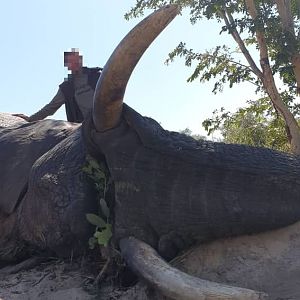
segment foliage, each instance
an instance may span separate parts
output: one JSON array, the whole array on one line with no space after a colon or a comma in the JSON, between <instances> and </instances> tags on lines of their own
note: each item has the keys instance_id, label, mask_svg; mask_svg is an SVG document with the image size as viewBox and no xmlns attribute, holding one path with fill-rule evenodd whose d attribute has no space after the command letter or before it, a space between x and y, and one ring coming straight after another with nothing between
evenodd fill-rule
<instances>
[{"instance_id":1,"label":"foliage","mask_svg":"<svg viewBox=\"0 0 300 300\"><path fill-rule=\"evenodd\" d=\"M215 20L220 23L220 34L228 33L232 35L236 31L242 38L244 35L243 41L246 46L253 45L252 49L259 47L255 34L257 28L263 28L269 50L270 57L273 64L272 66L273 74L278 73L287 85L291 91L295 91L296 84L290 61L291 54L300 52L300 41L291 34L282 30L280 23L280 18L277 11L275 1L269 0L256 0L259 16L254 20L250 16L244 0L171 0L167 1L163 0L137 0L135 5L125 16L126 19L141 16L146 9L156 9L169 3L178 4L182 9L187 8L190 13L190 22L193 24L204 18L208 20ZM261 89L261 82L254 73L251 66L244 60L241 52L226 45L218 45L213 49L200 53L193 49L188 47L184 42L180 42L178 46L170 53L167 62L173 61L177 57L184 57L186 66L192 66L193 61L197 65L187 81L192 81L198 78L203 82L215 79L214 92L221 91L227 82L231 88L234 84L244 81L251 82ZM292 9L295 22L296 37L300 35L299 26L300 22L299 13L299 1L296 0L292 2ZM229 20L228 24L225 19Z\"/></svg>"},{"instance_id":2,"label":"foliage","mask_svg":"<svg viewBox=\"0 0 300 300\"><path fill-rule=\"evenodd\" d=\"M86 214L87 220L92 224L96 226L94 235L89 240L89 245L92 250L96 245L100 245L107 246L112 235L112 227L110 223L110 211L105 200L105 197L107 189L107 180L106 169L104 165L99 163L90 156L87 156L86 165L82 169L94 182L97 193L99 200L99 204L100 210L98 215L90 213Z\"/></svg>"},{"instance_id":3,"label":"foliage","mask_svg":"<svg viewBox=\"0 0 300 300\"><path fill-rule=\"evenodd\" d=\"M184 10L188 11L190 22L195 25L201 19L213 20L220 24L220 34L229 34L233 39L237 48L233 48L226 45L217 45L212 49L200 52L190 47L184 42L180 42L174 50L169 53L166 63L170 63L177 57L183 58L186 66L194 68L187 81L191 82L197 79L201 82L214 81L213 93L221 92L226 84L231 87L242 82L248 82L254 85L256 92L262 92L272 103L277 112L282 116L293 152L300 154L300 129L297 121L286 105L282 96L284 91L289 93L289 98L293 101L300 91L300 0L294 0L168 0L137 0L135 6L125 15L127 19L140 16L148 9L156 9L167 4L178 4Z\"/></svg>"},{"instance_id":4,"label":"foliage","mask_svg":"<svg viewBox=\"0 0 300 300\"><path fill-rule=\"evenodd\" d=\"M226 82L231 89L235 83L236 84L245 81L252 83L256 86L257 91L261 90L261 84L253 74L250 68L240 62L234 60L233 56L237 51L231 51L229 47L225 46L218 46L214 49L208 50L203 53L197 53L192 49L187 49L186 44L182 42L170 53L166 62L167 64L173 61L176 56L184 57L186 66L191 67L193 62L197 61L197 64L193 72L187 80L190 83L199 77L200 82L205 82L214 79L215 81L212 93L222 92Z\"/></svg>"},{"instance_id":5,"label":"foliage","mask_svg":"<svg viewBox=\"0 0 300 300\"><path fill-rule=\"evenodd\" d=\"M267 97L253 101L249 100L246 107L240 108L235 112L228 112L223 108L214 111L212 117L204 120L202 124L209 136L216 131L220 131L225 143L231 143L244 144L261 147L266 147L286 152L290 152L290 148L285 129L285 124L283 120L274 109ZM294 104L288 93L284 93L282 96L286 104L294 114L299 121L300 118L300 108L299 104Z\"/></svg>"}]
</instances>

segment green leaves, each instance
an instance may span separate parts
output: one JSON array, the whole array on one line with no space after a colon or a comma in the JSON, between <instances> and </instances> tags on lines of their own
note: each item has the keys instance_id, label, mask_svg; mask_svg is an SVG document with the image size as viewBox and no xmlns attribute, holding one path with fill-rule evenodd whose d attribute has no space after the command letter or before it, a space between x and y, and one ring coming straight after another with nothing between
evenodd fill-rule
<instances>
[{"instance_id":1,"label":"green leaves","mask_svg":"<svg viewBox=\"0 0 300 300\"><path fill-rule=\"evenodd\" d=\"M100 207L101 211L106 218L108 219L110 214L110 211L107 205L105 200L102 198L100 198Z\"/></svg>"},{"instance_id":2,"label":"green leaves","mask_svg":"<svg viewBox=\"0 0 300 300\"><path fill-rule=\"evenodd\" d=\"M106 222L100 217L97 215L89 213L90 214L86 214L86 217L89 222L93 225L97 226L99 228L104 228L106 226Z\"/></svg>"},{"instance_id":3,"label":"green leaves","mask_svg":"<svg viewBox=\"0 0 300 300\"><path fill-rule=\"evenodd\" d=\"M96 245L107 247L108 244L112 236L112 228L110 224L105 224L105 227L101 230L99 230L95 231L94 235L89 240L89 245L90 249L94 249Z\"/></svg>"},{"instance_id":4,"label":"green leaves","mask_svg":"<svg viewBox=\"0 0 300 300\"><path fill-rule=\"evenodd\" d=\"M213 116L203 121L202 125L208 133L209 136L216 131L220 131L225 143L231 143L244 144L256 146L265 147L287 152L291 151L285 130L285 124L283 120L274 109L268 97L264 97L254 101L247 101L247 106L239 109L234 112L229 112L222 108L213 112ZM288 93L282 93L281 96L283 100L295 116L299 121L300 115L300 110L299 105L293 103L293 97Z\"/></svg>"},{"instance_id":5,"label":"green leaves","mask_svg":"<svg viewBox=\"0 0 300 300\"><path fill-rule=\"evenodd\" d=\"M101 194L105 193L107 183L106 182L106 173L105 175L106 170L105 166L102 164L100 164L94 159L90 156L87 156L87 161L85 165L82 169L93 181L95 185L97 192Z\"/></svg>"},{"instance_id":6,"label":"green leaves","mask_svg":"<svg viewBox=\"0 0 300 300\"><path fill-rule=\"evenodd\" d=\"M89 246L92 250L97 245L107 246L112 235L112 227L110 223L110 210L106 202L105 198L107 187L107 171L104 165L99 163L90 156L87 156L87 161L85 165L82 169L93 182L96 189L98 199L99 203L99 215L92 213L87 213L86 216L88 222L95 226L96 226L94 234L89 240Z\"/></svg>"},{"instance_id":7,"label":"green leaves","mask_svg":"<svg viewBox=\"0 0 300 300\"><path fill-rule=\"evenodd\" d=\"M87 219L91 224L96 226L96 229L94 235L89 240L89 247L93 250L96 244L101 245L106 247L108 245L109 241L112 236L112 228L111 224L106 223L102 218L94 214L86 214ZM107 206L106 205L106 209L109 217L109 210ZM105 203L104 199L103 200Z\"/></svg>"},{"instance_id":8,"label":"green leaves","mask_svg":"<svg viewBox=\"0 0 300 300\"><path fill-rule=\"evenodd\" d=\"M222 91L225 84L228 84L230 88L235 84L246 81L250 82L259 88L261 84L254 75L250 67L244 64L239 60L235 60L233 55L237 51L232 51L226 45L218 46L213 49L200 53L194 52L194 49L187 49L186 44L181 42L173 51L169 53L168 57L165 63L168 64L174 60L176 56L185 58L185 65L189 67L196 64L193 72L187 81L191 82L199 78L200 82L205 82L214 79L215 83L212 92L215 93Z\"/></svg>"},{"instance_id":9,"label":"green leaves","mask_svg":"<svg viewBox=\"0 0 300 300\"><path fill-rule=\"evenodd\" d=\"M109 241L112 236L112 228L110 224L106 224L105 228L104 229L100 231L96 231L94 235L95 239L96 238L99 245L107 246Z\"/></svg>"},{"instance_id":10,"label":"green leaves","mask_svg":"<svg viewBox=\"0 0 300 300\"><path fill-rule=\"evenodd\" d=\"M262 92L268 96L285 122L286 132L294 152L299 155L300 144L299 140L300 130L296 119L283 104L284 100L279 97L279 93L287 90L293 99L296 94L300 94L300 0L285 1L279 0L177 0L137 0L136 4L126 16L128 18L139 16L149 9L156 9L163 5L175 3L188 11L190 21L193 25L202 19L215 20L220 24L220 34L226 33L230 34L240 51L232 51L229 47L217 45L214 49L199 52L197 49L189 48L183 41L170 53L166 63L172 62L177 56L184 59L186 66L194 68L187 81L191 82L197 79L201 82L214 81L213 93L222 92L225 85L232 87L236 84L246 81L253 84L256 92ZM211 134L217 124L213 118L204 121L204 125ZM249 112L242 121L252 124L256 117ZM272 129L282 119L278 117L269 123ZM257 137L262 128L259 124L253 131ZM250 142L257 143L266 143L259 139ZM277 131L269 130L272 134Z\"/></svg>"}]
</instances>

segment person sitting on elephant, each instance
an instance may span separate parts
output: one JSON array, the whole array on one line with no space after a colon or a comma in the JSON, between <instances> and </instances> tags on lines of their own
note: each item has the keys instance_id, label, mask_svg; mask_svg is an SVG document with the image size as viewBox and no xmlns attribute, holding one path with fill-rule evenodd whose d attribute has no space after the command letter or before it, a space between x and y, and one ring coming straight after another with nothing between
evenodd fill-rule
<instances>
[{"instance_id":1,"label":"person sitting on elephant","mask_svg":"<svg viewBox=\"0 0 300 300\"><path fill-rule=\"evenodd\" d=\"M83 67L82 62L82 55L80 55L78 50L73 49L69 52L64 52L64 64L71 72L66 80L58 86L59 88L57 93L52 100L37 112L29 116L22 114L13 114L31 122L41 120L53 114L64 104L66 112L67 120L71 122L81 123L87 115L92 107L94 92L97 82L103 68L93 68Z\"/></svg>"}]
</instances>

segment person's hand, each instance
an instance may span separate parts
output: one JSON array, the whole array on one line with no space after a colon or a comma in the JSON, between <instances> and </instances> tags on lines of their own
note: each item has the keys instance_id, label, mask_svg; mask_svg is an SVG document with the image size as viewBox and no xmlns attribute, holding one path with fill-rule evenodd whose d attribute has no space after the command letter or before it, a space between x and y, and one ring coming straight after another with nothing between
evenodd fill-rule
<instances>
[{"instance_id":1,"label":"person's hand","mask_svg":"<svg viewBox=\"0 0 300 300\"><path fill-rule=\"evenodd\" d=\"M29 121L29 117L23 114L11 114L14 116L19 117L27 121Z\"/></svg>"}]
</instances>

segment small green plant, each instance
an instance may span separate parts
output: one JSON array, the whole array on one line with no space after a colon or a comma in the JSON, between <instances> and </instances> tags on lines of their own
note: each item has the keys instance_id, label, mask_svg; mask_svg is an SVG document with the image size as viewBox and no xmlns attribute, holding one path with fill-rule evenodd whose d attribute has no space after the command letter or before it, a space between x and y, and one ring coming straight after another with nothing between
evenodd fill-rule
<instances>
[{"instance_id":1,"label":"small green plant","mask_svg":"<svg viewBox=\"0 0 300 300\"><path fill-rule=\"evenodd\" d=\"M89 240L89 248L94 249L97 244L101 245L106 247L112 235L112 231L111 224L107 223L99 216L95 214L86 214L87 220L92 224L96 226L96 229L94 234Z\"/></svg>"},{"instance_id":2,"label":"small green plant","mask_svg":"<svg viewBox=\"0 0 300 300\"><path fill-rule=\"evenodd\" d=\"M92 224L96 226L94 234L89 240L89 248L94 249L96 245L107 246L112 235L112 227L109 221L110 215L110 211L105 199L107 188L107 184L106 167L102 164L100 164L90 156L87 156L86 161L86 165L82 169L94 182L97 193L97 197L99 200L99 215L88 213L86 215L87 220Z\"/></svg>"}]
</instances>

